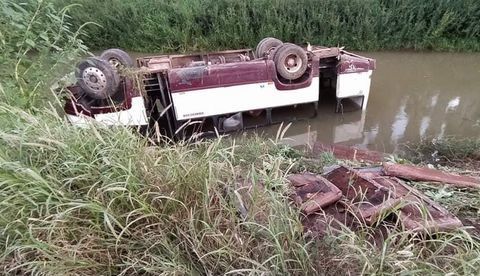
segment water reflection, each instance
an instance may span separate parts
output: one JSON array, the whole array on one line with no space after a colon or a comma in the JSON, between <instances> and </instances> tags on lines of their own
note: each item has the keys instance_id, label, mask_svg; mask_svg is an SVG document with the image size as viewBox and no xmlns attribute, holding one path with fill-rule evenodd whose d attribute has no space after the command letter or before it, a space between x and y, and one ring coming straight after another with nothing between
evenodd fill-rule
<instances>
[{"instance_id":1,"label":"water reflection","mask_svg":"<svg viewBox=\"0 0 480 276\"><path fill-rule=\"evenodd\" d=\"M422 118L419 131L420 133L420 138L424 139L426 136L426 132L429 127L431 119L430 117L426 116Z\"/></svg>"},{"instance_id":2,"label":"water reflection","mask_svg":"<svg viewBox=\"0 0 480 276\"><path fill-rule=\"evenodd\" d=\"M456 110L460 103L460 97L456 97L454 98L448 102L447 106L445 110L445 112L454 112Z\"/></svg>"},{"instance_id":3,"label":"water reflection","mask_svg":"<svg viewBox=\"0 0 480 276\"><path fill-rule=\"evenodd\" d=\"M291 135L287 137L286 137L280 141L283 144L295 147L306 145L310 147L313 145L316 140L317 142L317 131L307 131L307 132L295 135Z\"/></svg>"},{"instance_id":4,"label":"water reflection","mask_svg":"<svg viewBox=\"0 0 480 276\"><path fill-rule=\"evenodd\" d=\"M434 94L436 95L432 96L430 106L432 108L434 108L437 104L439 96L439 94Z\"/></svg>"},{"instance_id":5,"label":"water reflection","mask_svg":"<svg viewBox=\"0 0 480 276\"><path fill-rule=\"evenodd\" d=\"M358 139L360 139L363 137L363 133L365 122L365 112L362 112L359 120L352 122L337 125L334 129L334 137L333 142L336 143L340 143Z\"/></svg>"},{"instance_id":6,"label":"water reflection","mask_svg":"<svg viewBox=\"0 0 480 276\"><path fill-rule=\"evenodd\" d=\"M445 134L446 124L444 123L441 124L441 129L439 134L438 134L437 138L440 139L444 138Z\"/></svg>"},{"instance_id":7,"label":"water reflection","mask_svg":"<svg viewBox=\"0 0 480 276\"><path fill-rule=\"evenodd\" d=\"M403 99L402 103L398 112L395 117L395 120L392 125L391 128L392 129L391 140L394 145L397 145L399 140L404 137L406 129L407 129L409 118L405 110L406 110L406 106L408 98L408 97L405 99Z\"/></svg>"},{"instance_id":8,"label":"water reflection","mask_svg":"<svg viewBox=\"0 0 480 276\"><path fill-rule=\"evenodd\" d=\"M318 117L312 120L294 123L287 133L293 137L300 144L307 139L303 134L315 132L315 137L308 137L324 143L339 143L359 146L382 151L391 152L398 148L398 144L429 138L440 138L453 135L464 137L480 137L480 79L477 74L480 70L480 54L436 53L387 53L362 53L367 56L371 56L377 59L377 69L373 75L371 93L366 112L347 112L343 114L334 113L334 102L326 104L321 104ZM275 136L278 125L264 130L270 135Z\"/></svg>"},{"instance_id":9,"label":"water reflection","mask_svg":"<svg viewBox=\"0 0 480 276\"><path fill-rule=\"evenodd\" d=\"M374 144L378 134L379 134L379 125L377 124L368 131L365 132L364 139L362 143L363 146L366 147L369 145L370 145Z\"/></svg>"}]
</instances>

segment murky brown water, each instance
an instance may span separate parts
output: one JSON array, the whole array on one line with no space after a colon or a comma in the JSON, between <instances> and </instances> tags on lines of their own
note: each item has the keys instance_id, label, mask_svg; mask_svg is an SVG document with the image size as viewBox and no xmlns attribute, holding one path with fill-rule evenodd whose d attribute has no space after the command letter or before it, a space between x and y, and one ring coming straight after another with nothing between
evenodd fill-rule
<instances>
[{"instance_id":1,"label":"murky brown water","mask_svg":"<svg viewBox=\"0 0 480 276\"><path fill-rule=\"evenodd\" d=\"M408 141L414 142L423 139L441 138L446 136L469 137L480 137L480 53L425 53L403 52L369 52L360 54L377 59L377 68L373 75L371 91L367 109L364 113L359 110L351 112L335 113L335 102L328 99L320 103L318 116L314 119L294 122L287 131L285 142L295 146L310 145L317 141L324 143L338 143L357 146L387 152L394 152L399 145ZM270 137L276 137L279 126L275 125L268 127L256 130ZM132 53L133 58L146 54Z\"/></svg>"},{"instance_id":2,"label":"murky brown water","mask_svg":"<svg viewBox=\"0 0 480 276\"><path fill-rule=\"evenodd\" d=\"M394 152L401 143L448 136L467 137L480 137L480 54L434 53L383 52L379 53L361 53L377 59L377 68L373 76L370 98L366 112L356 111L342 114L334 113L334 102L320 104L320 114L314 119L293 123L285 135L292 140L287 142L293 145L312 144L316 141L352 145L388 152ZM274 136L277 132L279 126L273 126L263 130L267 135Z\"/></svg>"}]
</instances>

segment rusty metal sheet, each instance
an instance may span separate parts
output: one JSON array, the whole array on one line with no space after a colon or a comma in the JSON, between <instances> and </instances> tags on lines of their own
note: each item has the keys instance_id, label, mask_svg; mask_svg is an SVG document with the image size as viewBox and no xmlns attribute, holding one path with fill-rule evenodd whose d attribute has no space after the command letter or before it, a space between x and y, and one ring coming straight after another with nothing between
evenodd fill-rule
<instances>
[{"instance_id":1,"label":"rusty metal sheet","mask_svg":"<svg viewBox=\"0 0 480 276\"><path fill-rule=\"evenodd\" d=\"M172 93L210 88L232 86L244 84L261 83L270 81L269 74L266 62L262 60L254 61L233 63L229 63L214 65L170 69L168 73L169 82L169 86Z\"/></svg>"},{"instance_id":2,"label":"rusty metal sheet","mask_svg":"<svg viewBox=\"0 0 480 276\"><path fill-rule=\"evenodd\" d=\"M328 48L320 46L312 46L312 53L322 59L324 58L335 57L339 56L341 51L340 52L340 48L336 47L332 47Z\"/></svg>"},{"instance_id":3,"label":"rusty metal sheet","mask_svg":"<svg viewBox=\"0 0 480 276\"><path fill-rule=\"evenodd\" d=\"M336 187L340 189L348 202L347 203L354 213L358 214L358 217L362 219L367 225L373 225L377 223L383 214L394 208L400 204L401 200L397 198L391 190L371 180L360 173L357 170L343 166L340 166L325 175L325 178L332 182Z\"/></svg>"},{"instance_id":4,"label":"rusty metal sheet","mask_svg":"<svg viewBox=\"0 0 480 276\"><path fill-rule=\"evenodd\" d=\"M438 182L442 183L449 184L459 187L480 188L480 179L474 178L475 177L457 175L450 173L443 172L438 170L415 166L398 164L388 163L384 163L383 166L384 173L389 176L393 176L409 180L416 181L427 181Z\"/></svg>"},{"instance_id":5,"label":"rusty metal sheet","mask_svg":"<svg viewBox=\"0 0 480 276\"><path fill-rule=\"evenodd\" d=\"M416 232L425 232L432 233L438 231L447 231L456 229L462 226L461 221L437 203L433 201L416 189L406 184L396 177L379 176L372 179L372 180L394 192L396 198L401 200L401 208L398 215L400 220L406 229Z\"/></svg>"},{"instance_id":6,"label":"rusty metal sheet","mask_svg":"<svg viewBox=\"0 0 480 276\"><path fill-rule=\"evenodd\" d=\"M292 196L294 202L299 205L302 211L303 212L308 215L314 213L327 206L339 200L342 195L341 191L329 181L320 175L305 173L303 174L297 174L291 175L287 178L293 187L295 192Z\"/></svg>"},{"instance_id":7,"label":"rusty metal sheet","mask_svg":"<svg viewBox=\"0 0 480 276\"><path fill-rule=\"evenodd\" d=\"M197 62L202 61L206 64L212 64L223 63L240 62L253 59L253 51L250 49L240 49L236 50L222 51L206 53L198 53L179 55L163 55L144 57L137 59L137 65L142 68L149 71L150 73L155 72L164 71L175 68L180 68L189 67L192 62Z\"/></svg>"},{"instance_id":8,"label":"rusty metal sheet","mask_svg":"<svg viewBox=\"0 0 480 276\"><path fill-rule=\"evenodd\" d=\"M380 152L362 149L354 147L336 144L334 145L328 145L320 143L315 143L313 149L314 154L319 154L323 152L331 152L336 158L341 159L355 160L373 163L379 163L384 160L385 154Z\"/></svg>"},{"instance_id":9,"label":"rusty metal sheet","mask_svg":"<svg viewBox=\"0 0 480 276\"><path fill-rule=\"evenodd\" d=\"M370 63L369 59L357 56L354 56L346 54L342 54L341 53L339 62L337 66L337 73L340 74L358 73L363 72L368 72L369 70L373 70Z\"/></svg>"},{"instance_id":10,"label":"rusty metal sheet","mask_svg":"<svg viewBox=\"0 0 480 276\"><path fill-rule=\"evenodd\" d=\"M462 226L461 221L441 206L433 201L416 189L406 184L401 180L395 177L385 176L381 168L354 169L342 166L327 173L326 178L339 188L350 202L350 207L366 224L371 225L378 223L388 212L394 209L399 209L396 213L398 218L406 229L415 232L425 232L432 233L438 231L446 231L456 229Z\"/></svg>"}]
</instances>

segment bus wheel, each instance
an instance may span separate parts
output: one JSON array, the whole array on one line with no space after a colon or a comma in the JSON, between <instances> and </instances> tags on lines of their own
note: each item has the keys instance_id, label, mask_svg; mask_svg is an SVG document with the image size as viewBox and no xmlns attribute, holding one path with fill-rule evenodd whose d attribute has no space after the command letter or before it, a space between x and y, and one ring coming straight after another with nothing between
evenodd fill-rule
<instances>
[{"instance_id":1,"label":"bus wheel","mask_svg":"<svg viewBox=\"0 0 480 276\"><path fill-rule=\"evenodd\" d=\"M120 78L117 72L112 67L109 62L99 58L94 57L90 57L78 64L75 73L78 84L89 97L96 99L105 99L114 95L118 90L120 82Z\"/></svg>"},{"instance_id":2,"label":"bus wheel","mask_svg":"<svg viewBox=\"0 0 480 276\"><path fill-rule=\"evenodd\" d=\"M262 58L269 53L269 51L273 49L282 45L284 43L280 40L275 38L269 37L267 37L260 41L257 46L255 52L256 58Z\"/></svg>"},{"instance_id":3,"label":"bus wheel","mask_svg":"<svg viewBox=\"0 0 480 276\"><path fill-rule=\"evenodd\" d=\"M294 80L300 78L305 72L307 68L308 62L308 58L306 52L300 47L296 45L292 44L284 44L276 50L274 58L276 69L279 75L284 78L288 80Z\"/></svg>"},{"instance_id":4,"label":"bus wheel","mask_svg":"<svg viewBox=\"0 0 480 276\"><path fill-rule=\"evenodd\" d=\"M120 49L108 49L103 52L100 56L100 58L109 62L116 70L129 67L133 67L134 65L132 58L124 51Z\"/></svg>"}]
</instances>

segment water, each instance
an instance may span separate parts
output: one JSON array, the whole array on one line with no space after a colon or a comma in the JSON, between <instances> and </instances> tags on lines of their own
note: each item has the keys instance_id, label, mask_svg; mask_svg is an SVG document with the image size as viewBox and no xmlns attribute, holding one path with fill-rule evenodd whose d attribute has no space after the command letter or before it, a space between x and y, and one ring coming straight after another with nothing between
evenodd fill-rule
<instances>
[{"instance_id":1,"label":"water","mask_svg":"<svg viewBox=\"0 0 480 276\"><path fill-rule=\"evenodd\" d=\"M326 100L320 103L318 116L311 120L294 122L287 131L285 142L295 146L312 145L315 141L328 144L337 143L387 152L393 152L403 143L450 136L463 137L480 137L480 53L425 53L403 52L368 52L359 54L377 59L377 68L373 75L370 97L367 110L363 112L359 110L351 112L335 113L335 102ZM266 128L256 129L269 137L275 137L280 126L274 125ZM132 53L132 57L139 57L139 53Z\"/></svg>"},{"instance_id":2,"label":"water","mask_svg":"<svg viewBox=\"0 0 480 276\"><path fill-rule=\"evenodd\" d=\"M293 123L286 133L288 139L287 143L297 146L319 142L330 144L337 143L393 153L401 143L451 136L462 137L480 137L480 54L387 52L360 54L377 59L377 67L373 77L370 97L366 111L346 112L342 114L334 113L334 103L321 103L319 116L314 119ZM262 131L270 136L276 135L279 126L272 126Z\"/></svg>"}]
</instances>

